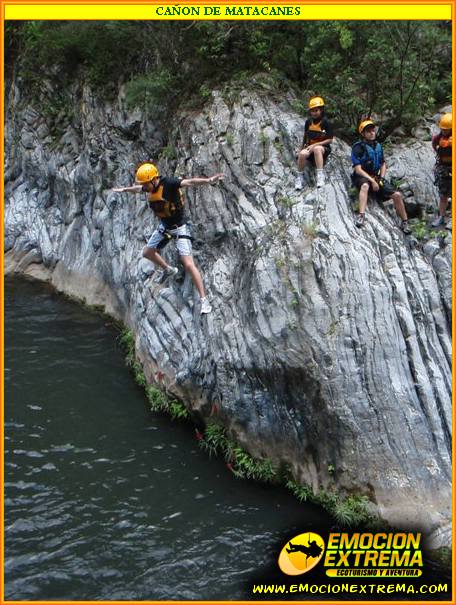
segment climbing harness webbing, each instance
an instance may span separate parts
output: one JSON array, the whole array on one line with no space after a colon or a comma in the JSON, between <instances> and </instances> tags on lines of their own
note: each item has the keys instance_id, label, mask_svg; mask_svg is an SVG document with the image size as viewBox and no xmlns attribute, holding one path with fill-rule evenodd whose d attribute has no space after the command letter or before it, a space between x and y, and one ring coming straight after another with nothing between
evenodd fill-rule
<instances>
[{"instance_id":1,"label":"climbing harness webbing","mask_svg":"<svg viewBox=\"0 0 456 605\"><path fill-rule=\"evenodd\" d=\"M181 234L173 234L166 230L161 234L165 237L163 238L159 244L158 243L157 249L162 249L173 239L187 239L191 241L193 241L193 237L189 235Z\"/></svg>"}]
</instances>

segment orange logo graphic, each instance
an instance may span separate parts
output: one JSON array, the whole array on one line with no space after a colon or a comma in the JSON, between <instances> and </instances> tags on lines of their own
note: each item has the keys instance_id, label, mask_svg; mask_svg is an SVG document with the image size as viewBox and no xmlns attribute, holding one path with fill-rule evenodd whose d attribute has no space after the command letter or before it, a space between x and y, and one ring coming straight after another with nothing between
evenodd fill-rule
<instances>
[{"instance_id":1,"label":"orange logo graphic","mask_svg":"<svg viewBox=\"0 0 456 605\"><path fill-rule=\"evenodd\" d=\"M278 564L282 572L288 575L298 575L303 574L315 567L322 557L324 552L325 546L324 540L318 534L311 532L307 532L298 535L284 545L279 556Z\"/></svg>"}]
</instances>

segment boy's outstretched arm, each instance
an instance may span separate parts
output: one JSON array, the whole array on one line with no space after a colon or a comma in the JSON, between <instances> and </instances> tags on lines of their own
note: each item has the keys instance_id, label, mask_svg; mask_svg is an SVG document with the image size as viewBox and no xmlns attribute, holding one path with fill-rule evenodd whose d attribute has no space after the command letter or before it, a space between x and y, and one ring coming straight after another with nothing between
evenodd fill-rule
<instances>
[{"instance_id":1,"label":"boy's outstretched arm","mask_svg":"<svg viewBox=\"0 0 456 605\"><path fill-rule=\"evenodd\" d=\"M134 185L126 187L121 187L113 188L112 191L121 193L125 192L138 193L142 192L142 185Z\"/></svg>"},{"instance_id":2,"label":"boy's outstretched arm","mask_svg":"<svg viewBox=\"0 0 456 605\"><path fill-rule=\"evenodd\" d=\"M208 184L216 184L218 181L223 180L225 175L221 172L210 177L201 177L187 178L182 180L180 185L181 187L196 186Z\"/></svg>"}]
</instances>

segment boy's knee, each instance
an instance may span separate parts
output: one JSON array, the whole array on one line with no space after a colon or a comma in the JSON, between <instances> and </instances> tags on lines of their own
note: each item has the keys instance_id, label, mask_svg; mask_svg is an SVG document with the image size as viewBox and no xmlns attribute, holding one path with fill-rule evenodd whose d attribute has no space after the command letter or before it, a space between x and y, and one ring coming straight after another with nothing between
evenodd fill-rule
<instances>
[{"instance_id":1,"label":"boy's knee","mask_svg":"<svg viewBox=\"0 0 456 605\"><path fill-rule=\"evenodd\" d=\"M182 255L180 258L182 263L184 267L184 269L188 269L195 265L194 264L193 257L189 255Z\"/></svg>"},{"instance_id":2,"label":"boy's knee","mask_svg":"<svg viewBox=\"0 0 456 605\"><path fill-rule=\"evenodd\" d=\"M152 258L157 254L157 249L148 247L149 246L145 246L142 251L142 256L145 258L151 259Z\"/></svg>"},{"instance_id":3,"label":"boy's knee","mask_svg":"<svg viewBox=\"0 0 456 605\"><path fill-rule=\"evenodd\" d=\"M369 190L369 184L367 183L363 183L360 188L361 191L366 192Z\"/></svg>"}]
</instances>

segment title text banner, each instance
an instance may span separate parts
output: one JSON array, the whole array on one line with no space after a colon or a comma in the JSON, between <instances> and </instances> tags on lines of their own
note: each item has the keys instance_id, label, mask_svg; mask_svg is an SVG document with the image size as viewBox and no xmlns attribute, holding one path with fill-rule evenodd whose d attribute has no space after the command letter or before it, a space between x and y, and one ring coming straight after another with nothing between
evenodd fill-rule
<instances>
[{"instance_id":1,"label":"title text banner","mask_svg":"<svg viewBox=\"0 0 456 605\"><path fill-rule=\"evenodd\" d=\"M56 4L10 4L4 3L5 19L10 20L196 20L270 19L291 20L355 20L411 20L449 20L453 17L451 4L358 4L354 5L332 4L309 4L287 3L255 4L251 3L241 4L194 4L190 3L160 4L89 4Z\"/></svg>"}]
</instances>

